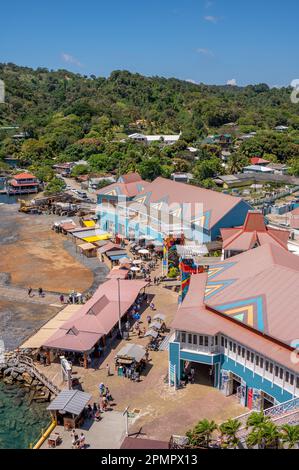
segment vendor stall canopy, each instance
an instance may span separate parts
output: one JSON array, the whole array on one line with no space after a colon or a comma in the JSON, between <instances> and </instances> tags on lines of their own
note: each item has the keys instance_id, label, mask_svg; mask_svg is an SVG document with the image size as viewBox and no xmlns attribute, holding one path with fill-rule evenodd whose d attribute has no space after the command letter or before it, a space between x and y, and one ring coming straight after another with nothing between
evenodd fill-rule
<instances>
[{"instance_id":1,"label":"vendor stall canopy","mask_svg":"<svg viewBox=\"0 0 299 470\"><path fill-rule=\"evenodd\" d=\"M128 359L132 359L136 361L136 362L140 362L144 357L146 352L144 348L142 346L135 344L128 344L125 346L117 353L116 358L117 359L123 358Z\"/></svg>"},{"instance_id":2,"label":"vendor stall canopy","mask_svg":"<svg viewBox=\"0 0 299 470\"><path fill-rule=\"evenodd\" d=\"M70 413L79 416L85 407L91 399L93 397L89 394L78 390L62 390L59 394L50 404L47 408L47 410L52 411L61 411Z\"/></svg>"}]
</instances>

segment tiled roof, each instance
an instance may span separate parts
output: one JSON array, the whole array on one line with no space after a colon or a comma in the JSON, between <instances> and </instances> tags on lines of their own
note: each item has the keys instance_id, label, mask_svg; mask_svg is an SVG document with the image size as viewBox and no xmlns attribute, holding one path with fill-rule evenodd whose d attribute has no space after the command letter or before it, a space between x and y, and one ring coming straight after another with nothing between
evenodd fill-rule
<instances>
[{"instance_id":1,"label":"tiled roof","mask_svg":"<svg viewBox=\"0 0 299 470\"><path fill-rule=\"evenodd\" d=\"M256 211L249 211L248 213L243 227L220 229L223 240L223 250L241 251L245 251L250 249L267 243L271 243L284 248L287 250L287 245L289 237L289 231L267 227L265 223L263 213Z\"/></svg>"},{"instance_id":2,"label":"tiled roof","mask_svg":"<svg viewBox=\"0 0 299 470\"><path fill-rule=\"evenodd\" d=\"M219 221L238 204L243 200L239 197L235 197L218 192L187 184L166 179L162 177L158 177L153 182L148 184L143 192L140 192L135 199L137 201L144 201L145 204L164 202L168 204L183 204L190 203L190 209L192 218L200 218L200 210L209 215L208 226L213 227ZM184 207L184 214L188 215L188 209Z\"/></svg>"}]
</instances>

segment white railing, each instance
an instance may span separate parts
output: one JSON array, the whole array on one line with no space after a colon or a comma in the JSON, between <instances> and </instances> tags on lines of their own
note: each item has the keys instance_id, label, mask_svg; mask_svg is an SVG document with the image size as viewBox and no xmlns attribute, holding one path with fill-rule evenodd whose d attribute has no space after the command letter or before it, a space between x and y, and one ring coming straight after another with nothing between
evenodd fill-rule
<instances>
[{"instance_id":1,"label":"white railing","mask_svg":"<svg viewBox=\"0 0 299 470\"><path fill-rule=\"evenodd\" d=\"M299 413L299 397L295 397L297 398L292 399L280 404L274 406L263 411L263 414L268 417L275 421L291 414ZM244 428L246 424L248 417L253 413L251 411L235 418L243 424L240 430Z\"/></svg>"},{"instance_id":2,"label":"white railing","mask_svg":"<svg viewBox=\"0 0 299 470\"><path fill-rule=\"evenodd\" d=\"M181 350L190 351L194 351L199 353L212 354L216 354L220 353L220 350L218 346L208 346L196 345L188 343L182 343L181 341L180 346Z\"/></svg>"}]
</instances>

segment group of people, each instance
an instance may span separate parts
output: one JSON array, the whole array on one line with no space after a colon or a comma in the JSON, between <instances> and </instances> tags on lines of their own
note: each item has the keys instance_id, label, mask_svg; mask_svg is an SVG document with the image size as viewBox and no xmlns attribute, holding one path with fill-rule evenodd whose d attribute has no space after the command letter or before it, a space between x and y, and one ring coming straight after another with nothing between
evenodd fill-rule
<instances>
[{"instance_id":1,"label":"group of people","mask_svg":"<svg viewBox=\"0 0 299 470\"><path fill-rule=\"evenodd\" d=\"M42 288L40 286L38 289L38 293L39 297L44 297L45 295L45 294ZM34 296L33 289L32 287L29 287L27 292L29 297L33 297Z\"/></svg>"},{"instance_id":2,"label":"group of people","mask_svg":"<svg viewBox=\"0 0 299 470\"><path fill-rule=\"evenodd\" d=\"M85 442L85 436L83 432L81 432L80 437L78 434L76 430L74 428L71 432L72 444L72 449L84 449L86 445Z\"/></svg>"}]
</instances>

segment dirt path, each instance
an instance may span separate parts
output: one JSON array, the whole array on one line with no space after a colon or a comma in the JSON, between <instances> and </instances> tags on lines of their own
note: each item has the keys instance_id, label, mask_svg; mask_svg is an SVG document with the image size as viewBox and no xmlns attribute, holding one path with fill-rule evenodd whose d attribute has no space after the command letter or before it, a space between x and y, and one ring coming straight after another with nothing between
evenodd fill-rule
<instances>
[{"instance_id":1,"label":"dirt path","mask_svg":"<svg viewBox=\"0 0 299 470\"><path fill-rule=\"evenodd\" d=\"M47 291L67 293L73 290L83 292L93 284L94 277L92 271L77 260L66 250L63 245L65 238L53 232L50 227L57 216L43 216L20 214L16 205L0 206L0 272L10 274L11 284L26 288L30 286L36 289L40 287Z\"/></svg>"}]
</instances>

